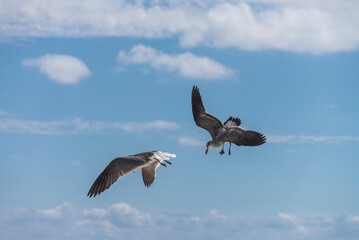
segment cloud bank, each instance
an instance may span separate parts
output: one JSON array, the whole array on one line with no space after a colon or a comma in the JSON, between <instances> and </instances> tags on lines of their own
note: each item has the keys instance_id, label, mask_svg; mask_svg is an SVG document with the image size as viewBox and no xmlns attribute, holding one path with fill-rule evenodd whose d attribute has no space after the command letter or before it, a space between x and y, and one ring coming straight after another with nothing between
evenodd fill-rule
<instances>
[{"instance_id":1,"label":"cloud bank","mask_svg":"<svg viewBox=\"0 0 359 240\"><path fill-rule=\"evenodd\" d=\"M79 83L81 79L88 77L92 74L91 73L85 64L79 59L75 57L67 55L49 54L45 55L35 59L24 59L21 65L34 67L38 68L40 72L46 74L49 79L57 83L65 85L74 84Z\"/></svg>"},{"instance_id":2,"label":"cloud bank","mask_svg":"<svg viewBox=\"0 0 359 240\"><path fill-rule=\"evenodd\" d=\"M295 52L303 52L316 54L358 50L359 42L359 1L335 0L321 1L317 0L303 1L266 0L188 1L174 0L162 1L123 1L105 0L100 2L93 0L83 1L79 0L67 1L45 0L15 0L5 1L0 9L0 37L5 40L14 37L74 37L107 36L147 38L172 38L179 39L180 46L187 47L201 46L224 47L233 47L245 50L261 50L270 49Z\"/></svg>"},{"instance_id":3,"label":"cloud bank","mask_svg":"<svg viewBox=\"0 0 359 240\"><path fill-rule=\"evenodd\" d=\"M146 122L115 122L93 121L87 121L80 118L75 118L66 120L48 121L36 121L10 118L6 117L9 114L5 112L2 118L0 118L0 132L20 133L31 134L56 135L84 134L87 133L110 133L114 131L139 132L164 130L164 131L181 129L180 128L179 124L173 121L157 120ZM341 136L302 135L270 135L266 137L268 143L314 144L319 143L331 143L329 144L340 143L350 141L359 141L359 137L347 135ZM186 146L203 146L207 142L197 136L184 135L173 138L181 145Z\"/></svg>"},{"instance_id":4,"label":"cloud bank","mask_svg":"<svg viewBox=\"0 0 359 240\"><path fill-rule=\"evenodd\" d=\"M76 134L91 133L104 133L115 130L122 130L128 132L138 132L158 130L175 130L179 128L178 124L174 122L159 120L148 122L112 122L90 121L85 121L79 118L75 118L70 120L54 121L33 121L7 118L3 119L0 118L0 131L4 132L23 133L33 134L56 135Z\"/></svg>"},{"instance_id":5,"label":"cloud bank","mask_svg":"<svg viewBox=\"0 0 359 240\"><path fill-rule=\"evenodd\" d=\"M353 240L359 238L359 216L350 214L336 215L295 215L288 213L279 213L268 217L245 215L234 213L226 214L214 209L210 210L206 213L201 215L185 214L178 215L170 213L147 212L136 208L125 202L120 202L105 208L91 208L78 209L68 202L50 209L26 209L4 210L0 211L0 234L5 239L19 240L26 239L30 240L67 239L162 239L170 238L175 239L238 239L260 240L267 239L269 235L271 240L305 240L309 239L324 240L335 240L340 239Z\"/></svg>"},{"instance_id":6,"label":"cloud bank","mask_svg":"<svg viewBox=\"0 0 359 240\"><path fill-rule=\"evenodd\" d=\"M345 135L347 136L326 136L306 135L272 135L267 137L267 141L271 143L310 143L308 144L317 143L338 143L346 141L359 141L359 137L351 136Z\"/></svg>"},{"instance_id":7,"label":"cloud bank","mask_svg":"<svg viewBox=\"0 0 359 240\"><path fill-rule=\"evenodd\" d=\"M163 53L152 48L141 45L137 45L132 48L129 52L120 51L117 58L119 62L123 63L142 64L148 64L152 67L156 69L163 69L169 71L173 71L184 77L190 78L201 79L213 80L225 78L229 77L233 73L230 69L215 61L207 57L200 57L188 52L176 55L171 55Z\"/></svg>"}]
</instances>

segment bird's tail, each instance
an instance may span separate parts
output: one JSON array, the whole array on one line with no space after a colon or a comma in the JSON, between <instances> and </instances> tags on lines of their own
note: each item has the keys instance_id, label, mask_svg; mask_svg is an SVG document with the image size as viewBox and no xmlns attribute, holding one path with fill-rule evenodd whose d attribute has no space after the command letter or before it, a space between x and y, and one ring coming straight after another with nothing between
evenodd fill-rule
<instances>
[{"instance_id":1,"label":"bird's tail","mask_svg":"<svg viewBox=\"0 0 359 240\"><path fill-rule=\"evenodd\" d=\"M155 158L156 158L162 162L164 160L169 160L171 157L174 158L176 157L176 154L172 154L167 152L156 151L154 152Z\"/></svg>"}]
</instances>

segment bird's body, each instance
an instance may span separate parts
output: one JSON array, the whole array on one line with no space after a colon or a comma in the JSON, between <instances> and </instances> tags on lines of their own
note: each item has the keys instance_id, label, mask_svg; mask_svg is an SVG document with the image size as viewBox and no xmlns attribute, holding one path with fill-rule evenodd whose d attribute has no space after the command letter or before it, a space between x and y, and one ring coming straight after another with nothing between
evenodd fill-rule
<instances>
[{"instance_id":1,"label":"bird's body","mask_svg":"<svg viewBox=\"0 0 359 240\"><path fill-rule=\"evenodd\" d=\"M207 143L206 148L206 155L210 148L218 148L224 145L225 142L233 143L239 146L257 146L262 144L266 142L266 138L263 134L240 127L241 122L242 121L238 118L229 117L223 124L219 119L208 113L206 111L201 98L198 87L194 86L192 92L192 109L193 115L196 125L206 130L211 134L212 140ZM220 154L223 154L224 152L223 148ZM230 149L229 152L230 155Z\"/></svg>"},{"instance_id":2,"label":"bird's body","mask_svg":"<svg viewBox=\"0 0 359 240\"><path fill-rule=\"evenodd\" d=\"M146 187L150 187L154 181L156 176L156 170L159 165L167 166L162 162L164 161L170 164L172 163L168 161L171 157L175 157L177 155L159 151L153 151L151 152L146 152L128 156L119 157L110 162L110 163L97 178L91 187L87 195L90 197L98 195L116 183L118 179L137 170L142 169L142 175L144 183Z\"/></svg>"}]
</instances>

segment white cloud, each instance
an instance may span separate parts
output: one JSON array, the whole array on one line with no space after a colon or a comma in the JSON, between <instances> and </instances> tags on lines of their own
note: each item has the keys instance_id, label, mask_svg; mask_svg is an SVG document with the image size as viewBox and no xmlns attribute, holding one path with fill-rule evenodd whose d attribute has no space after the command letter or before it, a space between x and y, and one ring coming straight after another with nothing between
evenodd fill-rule
<instances>
[{"instance_id":1,"label":"white cloud","mask_svg":"<svg viewBox=\"0 0 359 240\"><path fill-rule=\"evenodd\" d=\"M4 116L9 115L9 113L3 110L0 110L0 116Z\"/></svg>"},{"instance_id":2,"label":"white cloud","mask_svg":"<svg viewBox=\"0 0 359 240\"><path fill-rule=\"evenodd\" d=\"M0 118L0 131L6 132L23 133L35 134L56 135L71 134L94 133L102 133L108 131L119 130L123 130L129 132L139 132L157 130L175 130L179 128L179 125L177 123L168 121L158 120L150 122L117 122L85 121L79 118L75 118L70 120L52 121L34 121L14 119L5 118L5 119Z\"/></svg>"},{"instance_id":3,"label":"white cloud","mask_svg":"<svg viewBox=\"0 0 359 240\"><path fill-rule=\"evenodd\" d=\"M351 218L348 218L352 221L357 222L359 223L359 216L353 216L355 215L349 217Z\"/></svg>"},{"instance_id":4,"label":"white cloud","mask_svg":"<svg viewBox=\"0 0 359 240\"><path fill-rule=\"evenodd\" d=\"M88 237L85 239L104 239L102 238L109 239L117 239L121 236L123 235L121 229L107 220L80 220L75 223L76 228L81 230L76 232L82 232L81 234L77 234L77 236L84 236ZM67 234L65 239L69 239L69 234ZM75 238L70 238L73 239L77 239Z\"/></svg>"},{"instance_id":5,"label":"white cloud","mask_svg":"<svg viewBox=\"0 0 359 240\"><path fill-rule=\"evenodd\" d=\"M331 12L321 8L316 7L310 4L306 6L292 5L290 3L282 4L267 1L265 6L259 7L243 2L236 4L223 3L216 6L206 12L205 17L208 22L208 26L204 29L198 28L201 37L193 37L189 35L182 36L182 44L188 46L193 46L201 44L217 46L218 47L228 47L233 46L241 49L254 50L272 49L299 52L321 53L328 52L344 51L357 49L359 41L359 33L357 24L349 24L350 20L344 17L336 18L339 14L335 11ZM349 28L355 32L354 36L345 39L343 36L350 36ZM342 28L342 24L348 23L345 28Z\"/></svg>"},{"instance_id":6,"label":"white cloud","mask_svg":"<svg viewBox=\"0 0 359 240\"><path fill-rule=\"evenodd\" d=\"M150 47L145 46L141 45L136 45L127 53L124 51L120 51L117 60L123 63L144 64L150 64L153 68L160 69L165 69L163 70L178 72L181 76L191 78L212 80L225 78L230 76L233 73L230 69L211 59L207 57L200 57L187 52L182 54L174 55L165 54Z\"/></svg>"},{"instance_id":7,"label":"white cloud","mask_svg":"<svg viewBox=\"0 0 359 240\"><path fill-rule=\"evenodd\" d=\"M80 161L76 160L74 161L72 161L71 164L72 165L76 167L78 167L82 165L82 163Z\"/></svg>"},{"instance_id":8,"label":"white cloud","mask_svg":"<svg viewBox=\"0 0 359 240\"><path fill-rule=\"evenodd\" d=\"M195 137L191 136L182 136L178 138L178 142L180 145L189 146L202 146L206 144L204 142L200 140Z\"/></svg>"},{"instance_id":9,"label":"white cloud","mask_svg":"<svg viewBox=\"0 0 359 240\"><path fill-rule=\"evenodd\" d=\"M215 209L211 209L213 210L210 210L208 214L207 219L211 220L215 220L226 221L228 219L226 215L222 214L217 210Z\"/></svg>"},{"instance_id":10,"label":"white cloud","mask_svg":"<svg viewBox=\"0 0 359 240\"><path fill-rule=\"evenodd\" d=\"M57 83L66 85L73 84L77 84L82 79L90 76L91 74L89 70L85 64L79 59L75 57L67 55L47 54L36 59L25 59L21 62L24 66L28 66L37 67L41 72L46 74L50 80L57 82Z\"/></svg>"},{"instance_id":11,"label":"white cloud","mask_svg":"<svg viewBox=\"0 0 359 240\"><path fill-rule=\"evenodd\" d=\"M106 209L100 208L93 208L91 209L83 209L83 215L86 216L92 216L100 218L106 217L104 216L108 215L108 211Z\"/></svg>"},{"instance_id":12,"label":"white cloud","mask_svg":"<svg viewBox=\"0 0 359 240\"><path fill-rule=\"evenodd\" d=\"M355 215L335 215L331 214L319 215L295 215L287 213L280 213L274 216L244 215L235 213L225 214L215 209L210 210L207 214L194 216L190 213L173 214L173 213L164 214L154 210L150 213L136 208L123 201L104 208L77 208L68 203L47 210L19 209L0 210L0 234L5 239L21 240L25 238L29 240L92 239L165 239L167 235L176 240L183 239L242 239L250 239L257 240L270 238L274 240L305 240L309 239L324 240L335 240L339 239L354 240L359 238L359 217Z\"/></svg>"},{"instance_id":13,"label":"white cloud","mask_svg":"<svg viewBox=\"0 0 359 240\"><path fill-rule=\"evenodd\" d=\"M334 104L325 104L324 103L323 108L328 109L335 109L338 107Z\"/></svg>"},{"instance_id":14,"label":"white cloud","mask_svg":"<svg viewBox=\"0 0 359 240\"><path fill-rule=\"evenodd\" d=\"M105 0L100 2L93 0L83 1L79 0L67 1L45 0L16 0L5 1L0 9L0 35L5 41L12 37L77 37L100 36L127 36L143 38L178 38L182 46L189 47L201 45L220 47L234 47L247 50L257 50L270 49L299 52L320 53L327 53L357 50L359 45L359 1L335 0L321 1L317 0L303 1L270 0L214 1L135 1L126 0L122 1Z\"/></svg>"},{"instance_id":15,"label":"white cloud","mask_svg":"<svg viewBox=\"0 0 359 240\"><path fill-rule=\"evenodd\" d=\"M284 213L279 213L278 215L280 218L294 222L298 222L298 218L295 216L290 214Z\"/></svg>"},{"instance_id":16,"label":"white cloud","mask_svg":"<svg viewBox=\"0 0 359 240\"><path fill-rule=\"evenodd\" d=\"M324 142L329 143L338 143L346 141L359 141L359 137L351 136L325 136L305 135L286 135L282 136L278 135L272 135L267 137L267 141L271 143L311 143L309 144L316 143L320 143Z\"/></svg>"},{"instance_id":17,"label":"white cloud","mask_svg":"<svg viewBox=\"0 0 359 240\"><path fill-rule=\"evenodd\" d=\"M72 207L72 204L68 203L65 203L63 204L51 209L42 210L38 210L43 216L51 218L61 218L63 216L64 212L68 212L71 211Z\"/></svg>"},{"instance_id":18,"label":"white cloud","mask_svg":"<svg viewBox=\"0 0 359 240\"><path fill-rule=\"evenodd\" d=\"M151 215L150 214L141 212L135 208L131 207L128 203L123 202L112 205L109 209L109 211L115 216L115 220L117 223L124 224L128 226L135 226L139 227L150 226L154 224L154 220L153 220Z\"/></svg>"},{"instance_id":19,"label":"white cloud","mask_svg":"<svg viewBox=\"0 0 359 240\"><path fill-rule=\"evenodd\" d=\"M175 130L179 128L179 126L177 123L173 122L166 121L160 120L156 120L158 121L149 122L145 122L127 123L122 123L120 124L120 128L128 132L141 132L153 129L158 130Z\"/></svg>"},{"instance_id":20,"label":"white cloud","mask_svg":"<svg viewBox=\"0 0 359 240\"><path fill-rule=\"evenodd\" d=\"M51 121L47 122L43 121L31 121L15 119L0 119L0 131L7 132L27 133L38 134L46 134L53 135L60 134L62 133L61 129L71 125L71 122L63 121Z\"/></svg>"}]
</instances>

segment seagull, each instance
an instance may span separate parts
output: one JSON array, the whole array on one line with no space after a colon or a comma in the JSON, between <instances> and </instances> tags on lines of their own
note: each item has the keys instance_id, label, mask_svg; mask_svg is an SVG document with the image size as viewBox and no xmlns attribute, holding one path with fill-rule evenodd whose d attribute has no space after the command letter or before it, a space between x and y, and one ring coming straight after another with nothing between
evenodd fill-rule
<instances>
[{"instance_id":1,"label":"seagull","mask_svg":"<svg viewBox=\"0 0 359 240\"><path fill-rule=\"evenodd\" d=\"M258 132L247 130L241 127L240 126L242 121L238 118L230 117L223 123L217 118L210 114L206 112L199 90L197 86L193 86L192 93L192 109L194 120L196 125L208 131L212 137L211 141L207 142L205 154L207 154L209 149L222 147L220 154L223 155L224 153L224 146L225 142L229 142L230 144L228 152L229 156L231 153L230 149L232 142L238 146L257 146L266 143L266 137L262 134Z\"/></svg>"},{"instance_id":2,"label":"seagull","mask_svg":"<svg viewBox=\"0 0 359 240\"><path fill-rule=\"evenodd\" d=\"M172 162L168 161L171 157L175 159L176 155L165 152L157 151L153 151L151 152L146 152L128 156L119 157L111 161L109 164L97 178L91 187L87 195L89 197L94 197L109 188L118 181L118 179L139 169L142 169L142 176L145 187L150 187L154 181L156 176L156 169L161 165L167 167L163 162L164 161L169 164Z\"/></svg>"}]
</instances>

